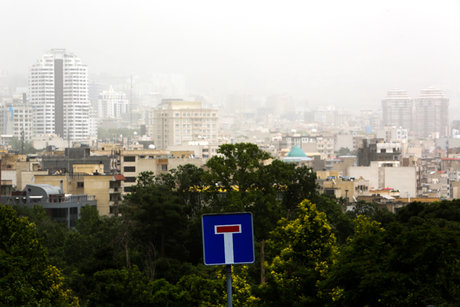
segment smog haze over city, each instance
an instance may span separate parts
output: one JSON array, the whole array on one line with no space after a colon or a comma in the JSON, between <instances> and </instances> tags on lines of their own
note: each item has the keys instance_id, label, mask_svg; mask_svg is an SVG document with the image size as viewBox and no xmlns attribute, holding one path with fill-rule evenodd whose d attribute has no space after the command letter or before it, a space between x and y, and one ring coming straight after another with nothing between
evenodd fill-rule
<instances>
[{"instance_id":1,"label":"smog haze over city","mask_svg":"<svg viewBox=\"0 0 460 307\"><path fill-rule=\"evenodd\" d=\"M225 306L263 306L460 306L460 0L315 0L233 0L162 0L4 0L0 2L0 306Z\"/></svg>"},{"instance_id":2,"label":"smog haze over city","mask_svg":"<svg viewBox=\"0 0 460 307\"><path fill-rule=\"evenodd\" d=\"M460 53L460 6L458 1L240 1L223 2L215 1L60 1L56 0L20 1L3 1L0 5L0 33L3 41L0 50L0 70L11 76L26 78L31 65L44 53L53 48L65 48L79 57L88 67L90 77L101 74L123 77L173 73L185 76L187 90L190 94L207 96L240 95L268 96L273 95L288 95L309 106L328 105L361 108L378 107L387 90L400 87L416 97L421 89L432 86L444 90L450 98L450 108L456 111L460 92L460 63L457 58Z\"/></svg>"}]
</instances>

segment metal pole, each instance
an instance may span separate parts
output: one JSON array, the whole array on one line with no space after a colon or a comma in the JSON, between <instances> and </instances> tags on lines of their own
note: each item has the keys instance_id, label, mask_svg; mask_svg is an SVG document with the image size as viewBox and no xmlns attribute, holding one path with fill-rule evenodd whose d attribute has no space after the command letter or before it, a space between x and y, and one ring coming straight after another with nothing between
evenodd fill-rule
<instances>
[{"instance_id":1,"label":"metal pole","mask_svg":"<svg viewBox=\"0 0 460 307\"><path fill-rule=\"evenodd\" d=\"M232 307L233 306L232 301L232 278L231 265L226 265L226 272L227 290L227 305L228 307Z\"/></svg>"}]
</instances>

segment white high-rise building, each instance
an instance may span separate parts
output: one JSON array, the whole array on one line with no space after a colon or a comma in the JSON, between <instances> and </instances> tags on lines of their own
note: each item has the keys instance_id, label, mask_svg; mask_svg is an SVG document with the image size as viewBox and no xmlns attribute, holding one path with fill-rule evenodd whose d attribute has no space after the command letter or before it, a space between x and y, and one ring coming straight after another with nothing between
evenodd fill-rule
<instances>
[{"instance_id":1,"label":"white high-rise building","mask_svg":"<svg viewBox=\"0 0 460 307\"><path fill-rule=\"evenodd\" d=\"M33 134L33 110L31 106L25 102L25 95L20 96L16 95L9 101L5 99L0 107L0 121L1 133L7 135L11 135L21 140L29 141Z\"/></svg>"},{"instance_id":2,"label":"white high-rise building","mask_svg":"<svg viewBox=\"0 0 460 307\"><path fill-rule=\"evenodd\" d=\"M121 118L124 116L129 116L129 102L124 92L120 92L114 91L112 87L107 91L103 91L99 94L99 98L97 104L97 112L98 118L102 119L109 118Z\"/></svg>"},{"instance_id":3,"label":"white high-rise building","mask_svg":"<svg viewBox=\"0 0 460 307\"><path fill-rule=\"evenodd\" d=\"M63 49L53 49L46 53L33 65L30 72L29 85L29 101L34 109L34 130L35 134L49 134L54 133L65 139L74 140L82 140L87 139L90 135L90 124L89 111L90 105L88 97L88 70L86 65L79 58Z\"/></svg>"}]
</instances>

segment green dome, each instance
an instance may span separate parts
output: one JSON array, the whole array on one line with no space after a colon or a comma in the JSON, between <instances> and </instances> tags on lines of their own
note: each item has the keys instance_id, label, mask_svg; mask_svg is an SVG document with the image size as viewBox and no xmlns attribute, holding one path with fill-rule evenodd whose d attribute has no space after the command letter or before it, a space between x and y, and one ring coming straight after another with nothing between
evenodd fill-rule
<instances>
[{"instance_id":1,"label":"green dome","mask_svg":"<svg viewBox=\"0 0 460 307\"><path fill-rule=\"evenodd\" d=\"M307 157L304 151L298 146L294 146L291 150L287 156L287 157L298 158L305 158Z\"/></svg>"}]
</instances>

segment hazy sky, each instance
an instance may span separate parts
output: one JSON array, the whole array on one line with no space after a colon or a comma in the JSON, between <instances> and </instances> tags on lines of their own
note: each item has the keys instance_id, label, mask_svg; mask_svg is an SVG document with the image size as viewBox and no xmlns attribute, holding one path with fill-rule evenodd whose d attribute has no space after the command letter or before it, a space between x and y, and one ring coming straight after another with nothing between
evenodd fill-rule
<instances>
[{"instance_id":1,"label":"hazy sky","mask_svg":"<svg viewBox=\"0 0 460 307\"><path fill-rule=\"evenodd\" d=\"M93 73L136 74L161 73L184 73L193 93L234 93L264 95L283 93L305 98L312 104L337 104L363 107L367 104L377 105L389 88L407 89L415 97L422 88L433 86L446 90L455 108L460 97L460 5L458 1L371 1L367 0L359 1L234 1L203 0L185 1L163 0L129 1L1 0L0 5L0 70L26 75L30 66L46 51L52 48L65 48L79 56Z\"/></svg>"}]
</instances>

